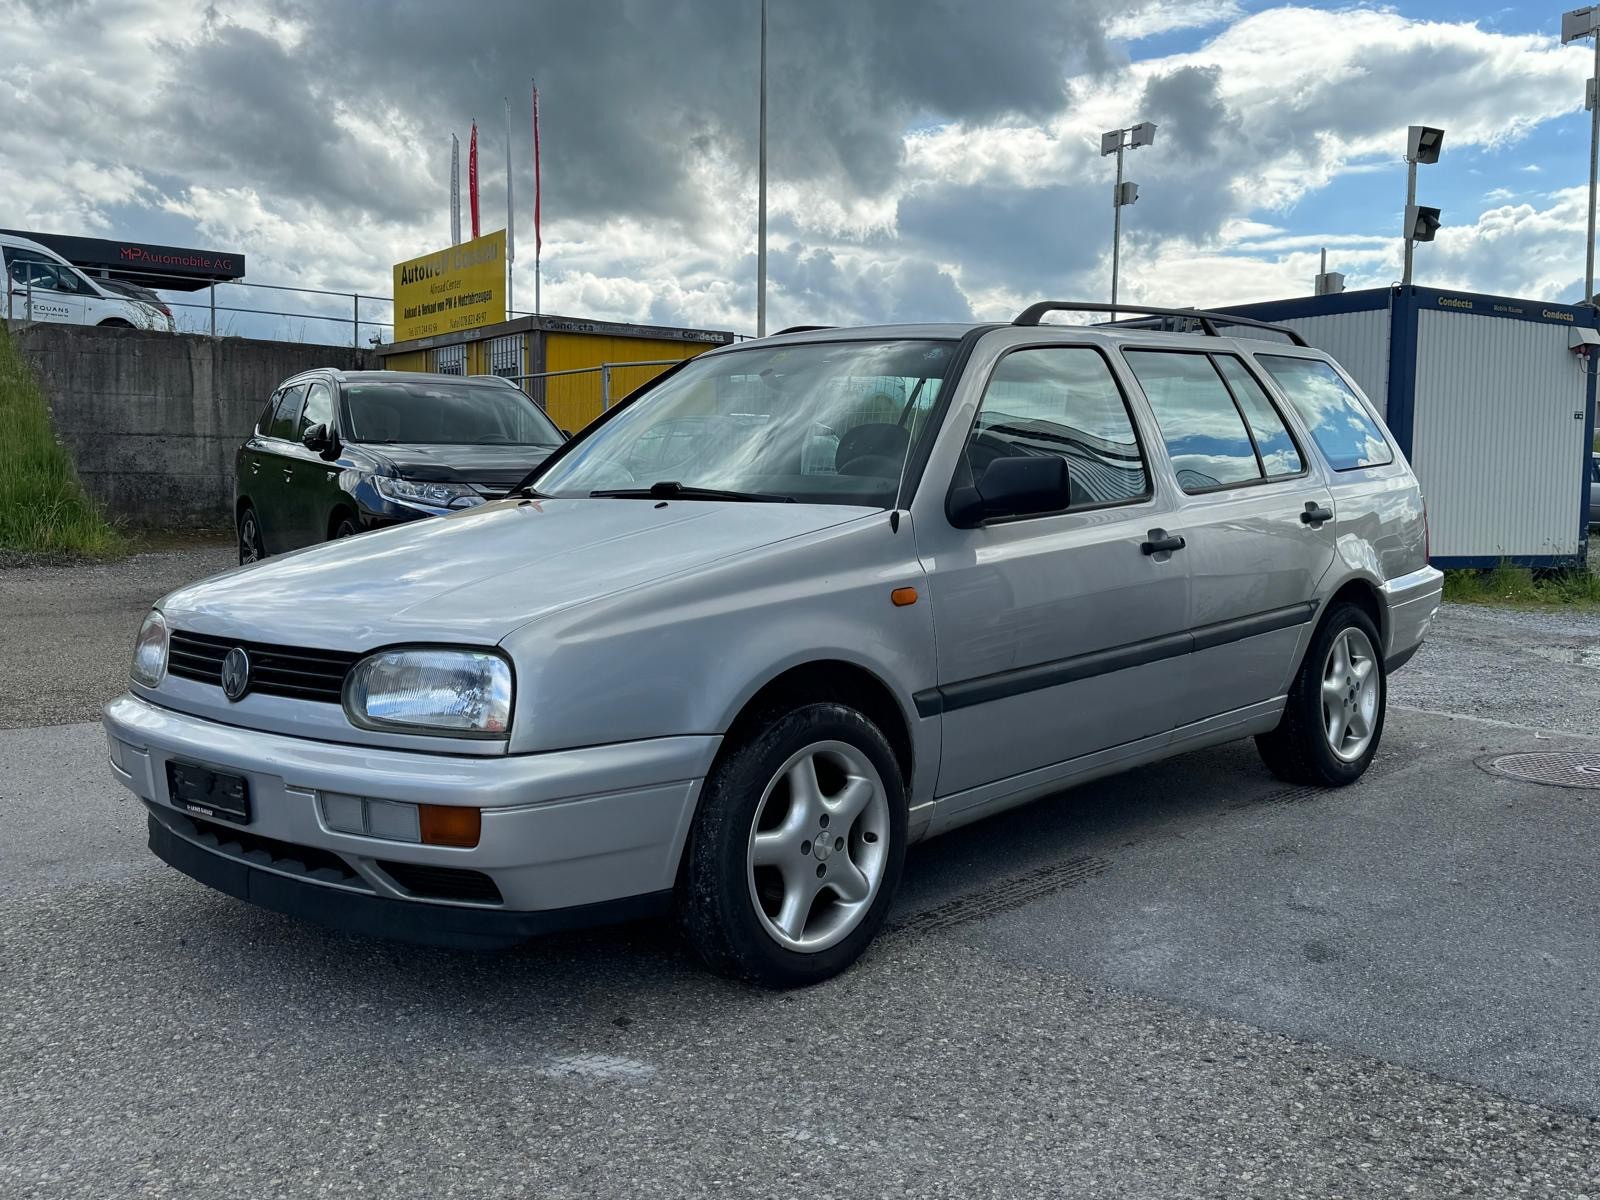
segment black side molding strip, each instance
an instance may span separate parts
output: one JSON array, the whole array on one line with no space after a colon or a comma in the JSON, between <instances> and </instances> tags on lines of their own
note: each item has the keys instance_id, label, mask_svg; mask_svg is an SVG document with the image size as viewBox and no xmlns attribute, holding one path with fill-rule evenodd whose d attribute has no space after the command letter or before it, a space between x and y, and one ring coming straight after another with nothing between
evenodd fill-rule
<instances>
[{"instance_id":1,"label":"black side molding strip","mask_svg":"<svg viewBox=\"0 0 1600 1200\"><path fill-rule=\"evenodd\" d=\"M983 676L917 692L912 698L919 716L927 717L1168 659L1308 623L1315 611L1315 603L1307 602L1203 626L1182 633L1165 635L1116 647Z\"/></svg>"}]
</instances>

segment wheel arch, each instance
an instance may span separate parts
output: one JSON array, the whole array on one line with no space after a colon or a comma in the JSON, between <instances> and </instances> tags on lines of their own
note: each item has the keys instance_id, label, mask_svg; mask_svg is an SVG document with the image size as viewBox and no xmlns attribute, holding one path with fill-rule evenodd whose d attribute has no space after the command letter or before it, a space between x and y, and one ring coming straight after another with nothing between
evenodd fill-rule
<instances>
[{"instance_id":1,"label":"wheel arch","mask_svg":"<svg viewBox=\"0 0 1600 1200\"><path fill-rule=\"evenodd\" d=\"M360 515L354 504L342 500L335 503L331 508L325 524L325 540L332 540L338 525L343 518L349 518L360 532Z\"/></svg>"},{"instance_id":2,"label":"wheel arch","mask_svg":"<svg viewBox=\"0 0 1600 1200\"><path fill-rule=\"evenodd\" d=\"M816 701L836 701L857 708L879 728L893 750L907 788L912 787L915 753L912 730L906 711L888 684L878 675L862 665L841 659L825 658L788 666L759 687L740 707L728 725L723 744L725 748L739 743L747 732L773 710Z\"/></svg>"}]
</instances>

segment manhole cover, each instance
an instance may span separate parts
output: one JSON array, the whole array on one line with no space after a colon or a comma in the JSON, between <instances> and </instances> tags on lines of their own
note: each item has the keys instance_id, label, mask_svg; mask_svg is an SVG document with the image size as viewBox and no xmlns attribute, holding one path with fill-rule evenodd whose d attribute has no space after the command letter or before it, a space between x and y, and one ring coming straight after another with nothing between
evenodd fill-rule
<instances>
[{"instance_id":1,"label":"manhole cover","mask_svg":"<svg viewBox=\"0 0 1600 1200\"><path fill-rule=\"evenodd\" d=\"M1480 761L1480 766L1492 773L1542 784L1571 788L1600 789L1600 750L1590 751L1554 751L1505 754Z\"/></svg>"}]
</instances>

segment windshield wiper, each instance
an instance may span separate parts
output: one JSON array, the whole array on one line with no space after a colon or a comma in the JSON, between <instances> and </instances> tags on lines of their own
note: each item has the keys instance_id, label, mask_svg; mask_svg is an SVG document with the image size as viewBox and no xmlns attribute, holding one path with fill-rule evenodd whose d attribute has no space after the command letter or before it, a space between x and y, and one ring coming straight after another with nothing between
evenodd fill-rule
<instances>
[{"instance_id":1,"label":"windshield wiper","mask_svg":"<svg viewBox=\"0 0 1600 1200\"><path fill-rule=\"evenodd\" d=\"M648 488L622 489L602 489L590 491L589 496L597 498L650 499L687 499L753 502L796 503L793 497L688 486L678 481L667 480L654 482Z\"/></svg>"}]
</instances>

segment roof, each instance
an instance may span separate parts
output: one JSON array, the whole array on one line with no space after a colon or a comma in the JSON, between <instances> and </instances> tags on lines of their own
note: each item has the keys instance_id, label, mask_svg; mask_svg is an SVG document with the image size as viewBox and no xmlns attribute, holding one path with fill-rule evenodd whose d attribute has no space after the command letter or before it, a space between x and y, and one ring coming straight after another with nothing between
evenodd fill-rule
<instances>
[{"instance_id":1,"label":"roof","mask_svg":"<svg viewBox=\"0 0 1600 1200\"><path fill-rule=\"evenodd\" d=\"M163 290L197 290L215 282L242 279L245 273L245 257L242 253L206 250L117 240L0 228L0 235L21 238L49 249L79 268Z\"/></svg>"},{"instance_id":2,"label":"roof","mask_svg":"<svg viewBox=\"0 0 1600 1200\"><path fill-rule=\"evenodd\" d=\"M494 375L466 375L395 370L361 370L329 367L308 369L285 379L281 386L309 376L330 376L341 382L437 383L442 382L480 384L490 383L502 386L516 387L513 381Z\"/></svg>"},{"instance_id":3,"label":"roof","mask_svg":"<svg viewBox=\"0 0 1600 1200\"><path fill-rule=\"evenodd\" d=\"M1044 330L1050 333L1092 337L1114 342L1136 341L1141 344L1166 343L1185 346L1211 346L1239 340L1268 341L1266 337L1253 337L1251 329L1243 326L1231 327L1226 334L1215 336L1200 331L1180 332L1147 328L1128 323L1014 325L1010 323L958 323L889 324L846 327L810 327L742 342L715 350L714 354L732 353L758 346L859 340L956 340L974 331L991 332L1010 330L1022 335ZM1269 344L1295 350L1304 349L1286 340L1271 339Z\"/></svg>"}]
</instances>

